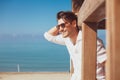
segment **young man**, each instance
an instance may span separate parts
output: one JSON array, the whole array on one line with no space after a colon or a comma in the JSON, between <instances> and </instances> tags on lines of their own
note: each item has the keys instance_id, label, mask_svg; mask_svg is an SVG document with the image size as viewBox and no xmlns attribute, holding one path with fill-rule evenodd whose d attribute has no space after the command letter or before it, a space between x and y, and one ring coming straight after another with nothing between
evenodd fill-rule
<instances>
[{"instance_id":1,"label":"young man","mask_svg":"<svg viewBox=\"0 0 120 80\"><path fill-rule=\"evenodd\" d=\"M47 32L46 31L44 35L45 37L48 41L63 45L67 45L66 46L68 50L73 63L74 72L73 73L71 77L71 80L81 80L81 72L82 56L82 34L81 30L78 29L77 21L77 17L73 12L67 11L66 12L62 11L57 13L57 17L58 25L52 28ZM105 49L103 44L101 40L99 38L97 41L97 66L96 75L97 73L96 79L99 80L105 80L104 63L106 59Z\"/></svg>"}]
</instances>

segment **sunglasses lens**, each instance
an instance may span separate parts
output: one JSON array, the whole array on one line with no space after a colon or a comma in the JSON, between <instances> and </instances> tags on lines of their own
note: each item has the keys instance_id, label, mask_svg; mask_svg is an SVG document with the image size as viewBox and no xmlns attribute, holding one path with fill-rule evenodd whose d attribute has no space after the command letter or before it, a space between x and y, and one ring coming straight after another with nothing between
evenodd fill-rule
<instances>
[{"instance_id":1,"label":"sunglasses lens","mask_svg":"<svg viewBox=\"0 0 120 80\"><path fill-rule=\"evenodd\" d=\"M65 24L61 24L61 27L64 28L65 26Z\"/></svg>"}]
</instances>

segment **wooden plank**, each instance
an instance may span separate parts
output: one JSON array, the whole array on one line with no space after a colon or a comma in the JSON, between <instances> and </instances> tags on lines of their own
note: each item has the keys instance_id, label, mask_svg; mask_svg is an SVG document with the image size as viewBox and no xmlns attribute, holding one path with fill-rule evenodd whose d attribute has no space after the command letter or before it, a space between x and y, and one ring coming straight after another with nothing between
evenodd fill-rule
<instances>
[{"instance_id":1,"label":"wooden plank","mask_svg":"<svg viewBox=\"0 0 120 80\"><path fill-rule=\"evenodd\" d=\"M79 11L78 16L78 25L81 26L83 25L81 24L85 21L90 22L98 22L102 19L105 18L105 0L85 0L82 5Z\"/></svg>"},{"instance_id":2,"label":"wooden plank","mask_svg":"<svg viewBox=\"0 0 120 80\"><path fill-rule=\"evenodd\" d=\"M107 61L107 66L106 71L107 79L105 80L120 80L120 0L106 0L106 7L107 13L106 11L107 15L106 13L107 21L107 28L106 26L107 32L107 58L108 56Z\"/></svg>"},{"instance_id":3,"label":"wooden plank","mask_svg":"<svg viewBox=\"0 0 120 80\"><path fill-rule=\"evenodd\" d=\"M96 24L92 23L83 23L82 28L82 42L83 40L82 45L82 52L83 50L82 55L83 53L82 59L83 57L82 62L83 60L82 65L82 80L96 80L96 51L97 47L96 49L97 42L96 41L97 36L96 32L97 34L97 29Z\"/></svg>"},{"instance_id":4,"label":"wooden plank","mask_svg":"<svg viewBox=\"0 0 120 80\"><path fill-rule=\"evenodd\" d=\"M98 29L106 29L106 19L102 19L104 20L99 21L97 24Z\"/></svg>"}]
</instances>

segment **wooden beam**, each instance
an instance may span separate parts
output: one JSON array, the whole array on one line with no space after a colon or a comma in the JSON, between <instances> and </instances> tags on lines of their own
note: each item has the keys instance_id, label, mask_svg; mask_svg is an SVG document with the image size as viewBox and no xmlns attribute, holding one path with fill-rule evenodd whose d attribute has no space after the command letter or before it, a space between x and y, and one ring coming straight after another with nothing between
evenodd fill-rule
<instances>
[{"instance_id":1,"label":"wooden beam","mask_svg":"<svg viewBox=\"0 0 120 80\"><path fill-rule=\"evenodd\" d=\"M99 21L97 24L98 29L106 29L106 19L102 19L104 20Z\"/></svg>"},{"instance_id":2,"label":"wooden beam","mask_svg":"<svg viewBox=\"0 0 120 80\"><path fill-rule=\"evenodd\" d=\"M120 0L106 0L106 7L107 13L106 11L107 15L106 13L107 23L106 29L107 31L107 36L106 34L107 38L107 58L108 56L107 61L107 69L106 67L107 71L106 69L107 79L105 80L120 80Z\"/></svg>"},{"instance_id":3,"label":"wooden beam","mask_svg":"<svg viewBox=\"0 0 120 80\"><path fill-rule=\"evenodd\" d=\"M83 23L82 28L82 55L83 53L82 59L83 57L82 62L83 60L82 65L82 80L96 80L96 56L97 42L97 30L96 23Z\"/></svg>"},{"instance_id":4,"label":"wooden beam","mask_svg":"<svg viewBox=\"0 0 120 80\"><path fill-rule=\"evenodd\" d=\"M100 20L105 18L105 0L85 0L82 5L79 11L78 16L78 26L82 26L82 24L84 21L89 22L99 22Z\"/></svg>"}]
</instances>

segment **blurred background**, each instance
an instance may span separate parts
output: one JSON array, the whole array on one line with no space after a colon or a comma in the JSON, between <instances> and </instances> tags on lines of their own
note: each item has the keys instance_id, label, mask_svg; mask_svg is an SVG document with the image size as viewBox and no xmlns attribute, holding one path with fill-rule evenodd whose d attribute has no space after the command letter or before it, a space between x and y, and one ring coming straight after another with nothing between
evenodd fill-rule
<instances>
[{"instance_id":1,"label":"blurred background","mask_svg":"<svg viewBox=\"0 0 120 80\"><path fill-rule=\"evenodd\" d=\"M69 61L69 55L65 46L63 46L51 43L45 40L43 36L44 32L45 32L57 24L56 17L56 13L63 10L67 11L71 11L72 5L71 0L0 0L0 72L17 72L19 67L19 71L22 72L38 72L59 71L68 72L69 70L70 65ZM106 44L105 39L105 31L103 30L99 31L98 32L98 36L103 40L104 44Z\"/></svg>"}]
</instances>

